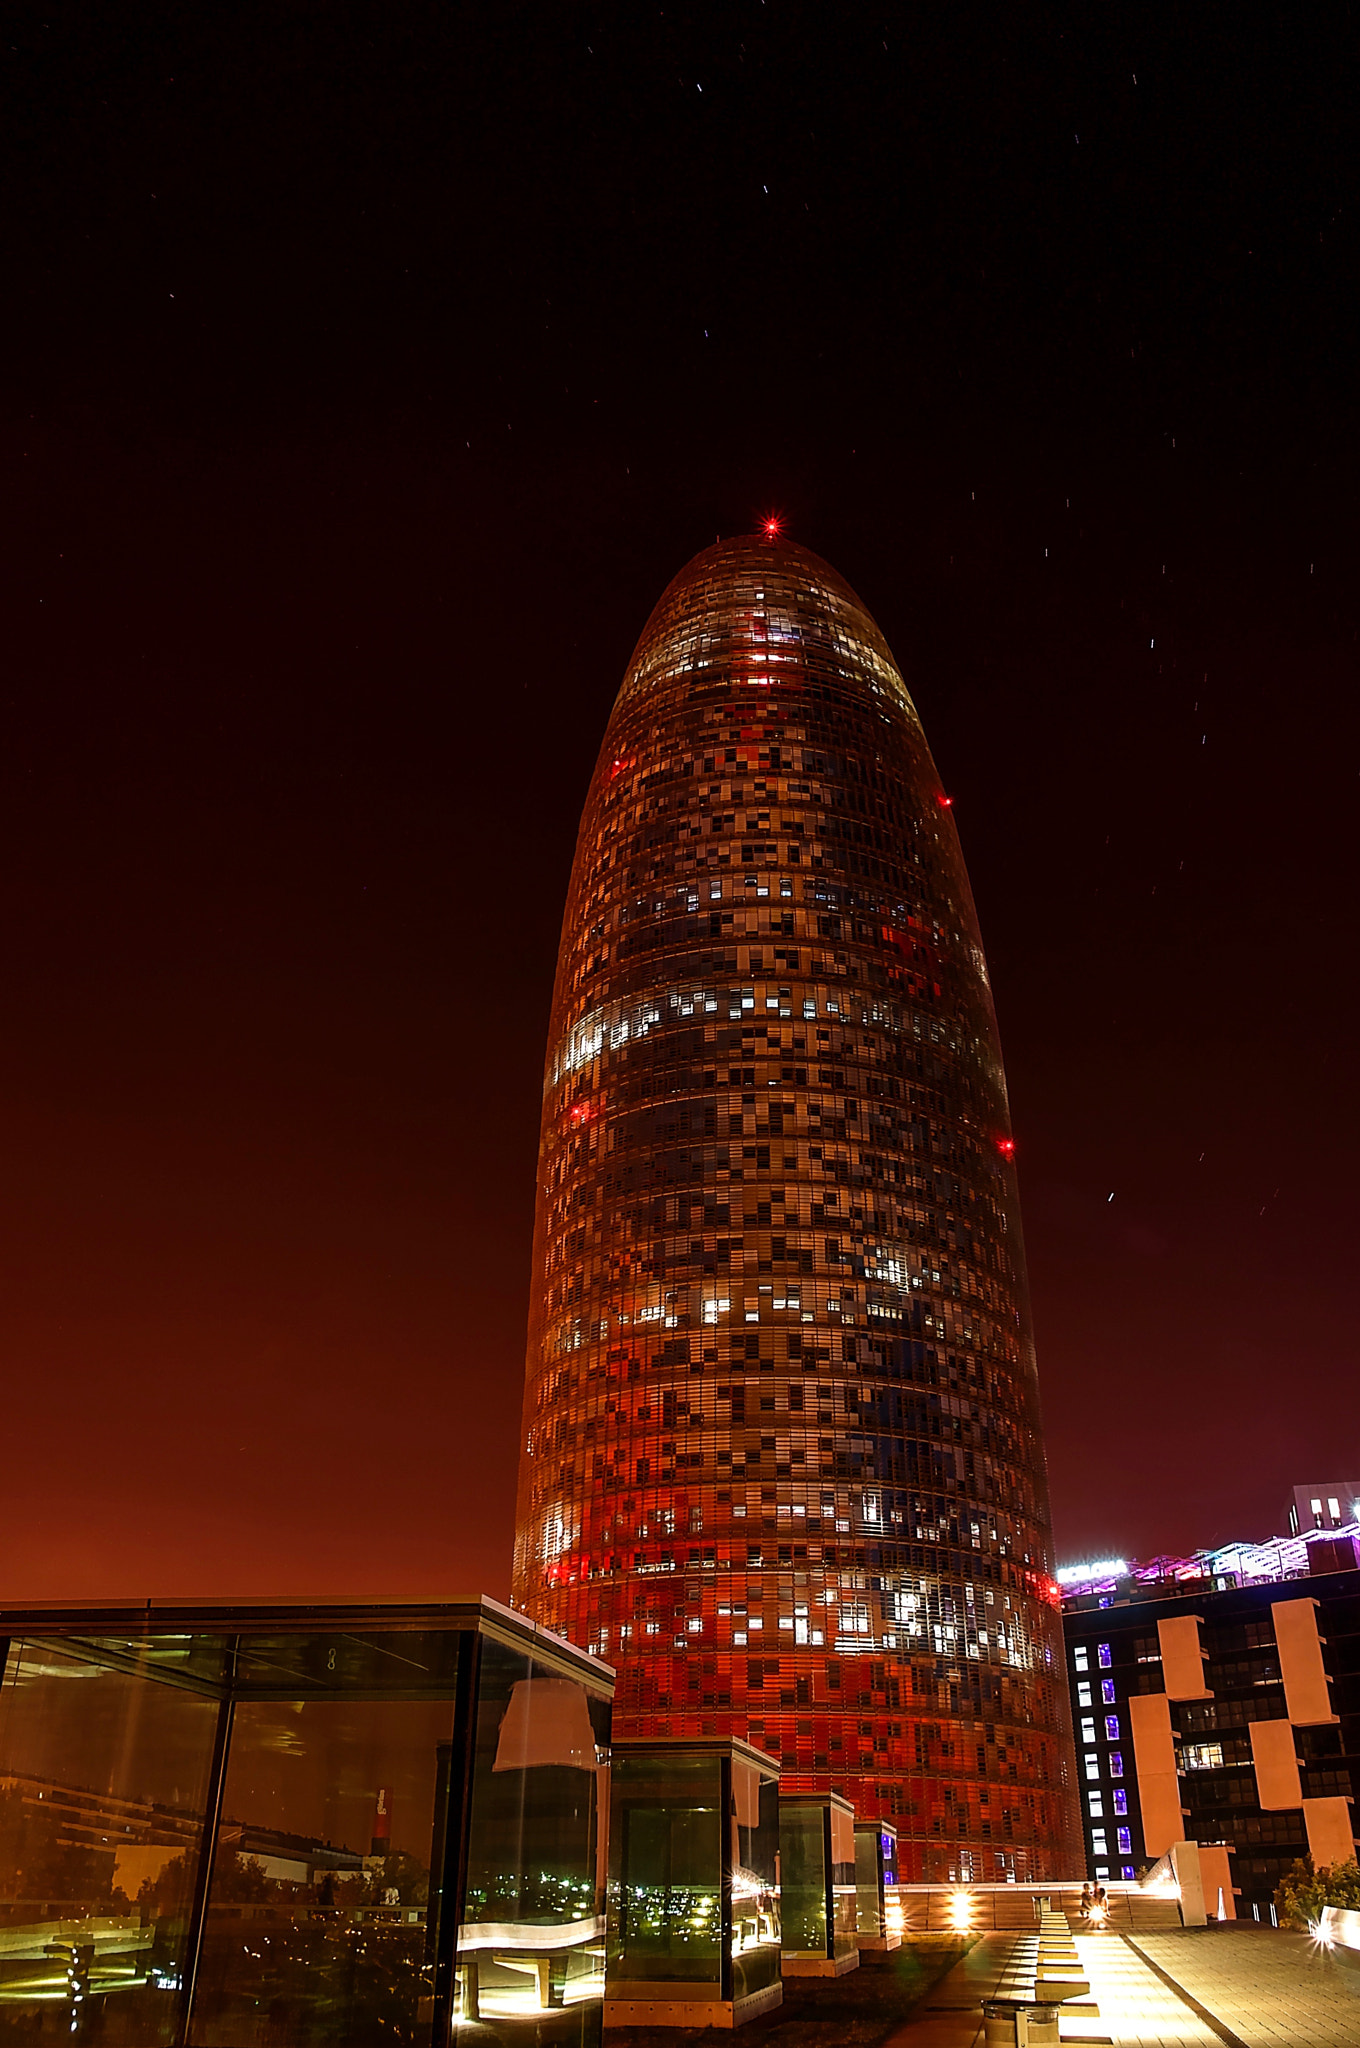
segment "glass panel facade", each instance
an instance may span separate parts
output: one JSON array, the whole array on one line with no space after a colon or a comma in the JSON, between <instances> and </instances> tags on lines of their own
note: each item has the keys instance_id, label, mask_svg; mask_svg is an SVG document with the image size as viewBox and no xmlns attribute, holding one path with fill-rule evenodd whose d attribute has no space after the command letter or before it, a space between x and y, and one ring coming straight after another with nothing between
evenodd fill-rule
<instances>
[{"instance_id":1,"label":"glass panel facade","mask_svg":"<svg viewBox=\"0 0 1360 2048\"><path fill-rule=\"evenodd\" d=\"M233 2048L249 2039L262 2012L277 2038L291 2042L342 2038L358 2047L412 2037L433 1990L426 1939L436 1792L452 1740L452 1700L245 1700L236 1703L190 2038L197 2048Z\"/></svg>"},{"instance_id":2,"label":"glass panel facade","mask_svg":"<svg viewBox=\"0 0 1360 2048\"><path fill-rule=\"evenodd\" d=\"M861 1813L899 1826L905 1878L1045 1877L1078 1867L1081 1855L1017 1188L1000 1054L977 922L951 811L899 669L866 608L836 573L803 549L746 537L704 551L672 582L642 634L613 712L584 809L565 914L545 1078L514 1589L517 1607L619 1666L619 1732L642 1737L744 1737L781 1758L786 1787L844 1793Z\"/></svg>"},{"instance_id":3,"label":"glass panel facade","mask_svg":"<svg viewBox=\"0 0 1360 2048\"><path fill-rule=\"evenodd\" d=\"M885 1933L884 1906L881 1891L881 1867L875 1830L856 1830L856 1924L858 1936L880 1939Z\"/></svg>"},{"instance_id":4,"label":"glass panel facade","mask_svg":"<svg viewBox=\"0 0 1360 2048\"><path fill-rule=\"evenodd\" d=\"M780 1798L781 1893L784 1957L792 1962L831 1961L857 1956L857 1869L853 1810L839 1798L794 1797Z\"/></svg>"},{"instance_id":5,"label":"glass panel facade","mask_svg":"<svg viewBox=\"0 0 1360 2048\"><path fill-rule=\"evenodd\" d=\"M831 1936L834 1925L826 1840L826 1811L816 1802L796 1803L781 1799L780 1824L781 1876L781 1913L784 1955L797 1958L826 1959L833 1954Z\"/></svg>"},{"instance_id":6,"label":"glass panel facade","mask_svg":"<svg viewBox=\"0 0 1360 2048\"><path fill-rule=\"evenodd\" d=\"M204 1837L205 1809L219 1713L217 1702L144 1675L153 1659L119 1670L52 1642L13 1642L0 1689L0 2040L70 2039L97 2030L101 2042L147 2048L174 2040L179 2022L191 1907Z\"/></svg>"},{"instance_id":7,"label":"glass panel facade","mask_svg":"<svg viewBox=\"0 0 1360 2048\"><path fill-rule=\"evenodd\" d=\"M831 1952L838 1959L857 1954L856 1876L853 1810L841 1801L833 1799L830 1809L830 1829L833 1943Z\"/></svg>"},{"instance_id":8,"label":"glass panel facade","mask_svg":"<svg viewBox=\"0 0 1360 2048\"><path fill-rule=\"evenodd\" d=\"M0 1618L6 1657L0 1696L0 2041L76 2037L135 2048L369 2048L492 2039L583 2047L598 2040L604 1969L602 1806L613 1678L602 1666L492 1605L442 1610L292 1610L265 1624L250 1611L177 1616L176 1625L78 1628L59 1613Z\"/></svg>"},{"instance_id":9,"label":"glass panel facade","mask_svg":"<svg viewBox=\"0 0 1360 2048\"><path fill-rule=\"evenodd\" d=\"M732 1925L730 1939L733 1999L738 2002L764 1993L780 1982L782 1949L779 1886L779 1792L777 1779L740 1760L733 1762L733 1820Z\"/></svg>"},{"instance_id":10,"label":"glass panel facade","mask_svg":"<svg viewBox=\"0 0 1360 2048\"><path fill-rule=\"evenodd\" d=\"M892 1830L871 1823L856 1825L854 1831L856 1907L856 1936L860 1943L885 1941L891 1935L900 1937L902 1930L900 1909L896 1897L896 1837ZM890 1902L895 1910L889 1915Z\"/></svg>"},{"instance_id":11,"label":"glass panel facade","mask_svg":"<svg viewBox=\"0 0 1360 2048\"><path fill-rule=\"evenodd\" d=\"M615 1906L609 1952L609 1994L620 1999L639 1996L634 1986L705 1986L714 2000L722 1998L722 1903L724 1860L722 1820L722 1762L717 1752L704 1756L621 1757L615 1762L612 1795L611 1895Z\"/></svg>"},{"instance_id":12,"label":"glass panel facade","mask_svg":"<svg viewBox=\"0 0 1360 2048\"><path fill-rule=\"evenodd\" d=\"M779 1814L777 1773L742 1744L635 1744L614 1748L612 1760L607 1997L613 2004L741 2003L777 1994L780 1979Z\"/></svg>"},{"instance_id":13,"label":"glass panel facade","mask_svg":"<svg viewBox=\"0 0 1360 2048\"><path fill-rule=\"evenodd\" d=\"M517 2021L532 2029L541 2015L587 2011L596 2019L604 1987L604 1814L599 1793L607 1781L609 1702L502 1644L490 1640L482 1644L464 1914L457 1943L457 2018L464 2022Z\"/></svg>"}]
</instances>

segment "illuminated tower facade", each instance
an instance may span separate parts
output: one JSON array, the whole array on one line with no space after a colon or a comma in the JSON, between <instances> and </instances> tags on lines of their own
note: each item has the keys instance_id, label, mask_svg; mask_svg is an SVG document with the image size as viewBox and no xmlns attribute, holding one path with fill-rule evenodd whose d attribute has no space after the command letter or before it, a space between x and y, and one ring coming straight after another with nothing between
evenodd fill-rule
<instances>
[{"instance_id":1,"label":"illuminated tower facade","mask_svg":"<svg viewBox=\"0 0 1360 2048\"><path fill-rule=\"evenodd\" d=\"M644 629L613 710L583 814L564 921L545 1078L514 1587L518 1607L619 1667L619 1733L742 1734L782 1759L786 1788L837 1791L899 1827L904 1877L1041 1878L1080 1871L1083 1861L1018 1197L1002 1064L980 935L953 818L909 693L881 633L849 586L812 553L770 534L723 542L699 554L669 585Z\"/></svg>"}]
</instances>

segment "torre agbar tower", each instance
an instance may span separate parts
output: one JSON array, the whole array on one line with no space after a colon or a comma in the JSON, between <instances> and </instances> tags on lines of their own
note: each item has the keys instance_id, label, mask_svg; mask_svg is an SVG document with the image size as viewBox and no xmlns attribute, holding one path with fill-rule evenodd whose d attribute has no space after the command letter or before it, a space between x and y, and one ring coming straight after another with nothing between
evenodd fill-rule
<instances>
[{"instance_id":1,"label":"torre agbar tower","mask_svg":"<svg viewBox=\"0 0 1360 2048\"><path fill-rule=\"evenodd\" d=\"M978 925L952 815L907 688L880 631L847 583L813 554L776 537L747 536L705 549L669 585L644 629L615 704L584 808L564 921L545 1075L514 1585L516 1606L619 1667L615 1730L633 1734L742 1734L782 1760L785 1789L835 1790L899 1828L903 1878L1044 1879L1083 1867L1021 1226L1002 1063Z\"/></svg>"}]
</instances>

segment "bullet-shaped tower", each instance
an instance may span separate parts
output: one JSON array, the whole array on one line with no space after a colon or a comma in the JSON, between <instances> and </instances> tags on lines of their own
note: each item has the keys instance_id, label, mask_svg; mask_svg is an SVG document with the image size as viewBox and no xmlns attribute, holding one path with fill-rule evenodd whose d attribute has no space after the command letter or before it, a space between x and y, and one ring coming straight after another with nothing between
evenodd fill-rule
<instances>
[{"instance_id":1,"label":"bullet-shaped tower","mask_svg":"<svg viewBox=\"0 0 1360 2048\"><path fill-rule=\"evenodd\" d=\"M518 1607L619 1667L619 1733L739 1734L781 1757L786 1789L835 1790L899 1827L903 1878L1043 1879L1083 1868L1028 1295L1003 1067L980 935L952 814L901 672L864 605L824 561L776 536L747 536L705 549L671 582L646 625L616 701L585 805L564 920L545 1077L514 1587Z\"/></svg>"}]
</instances>

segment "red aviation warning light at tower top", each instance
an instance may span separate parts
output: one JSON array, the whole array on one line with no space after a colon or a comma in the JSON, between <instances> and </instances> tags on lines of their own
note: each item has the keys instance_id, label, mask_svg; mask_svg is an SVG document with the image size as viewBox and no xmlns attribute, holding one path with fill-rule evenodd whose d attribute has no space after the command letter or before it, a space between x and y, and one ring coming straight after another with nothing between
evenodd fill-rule
<instances>
[{"instance_id":1,"label":"red aviation warning light at tower top","mask_svg":"<svg viewBox=\"0 0 1360 2048\"><path fill-rule=\"evenodd\" d=\"M609 722L581 823L558 964L545 1083L514 1588L518 1607L619 1667L616 1726L621 1734L740 1734L781 1758L788 1789L834 1789L899 1829L903 1878L1042 1879L1079 1866L1081 1851L1020 1220L1002 1066L980 937L954 823L911 699L883 637L849 586L767 519L760 533L707 548L671 583L643 631Z\"/></svg>"}]
</instances>

